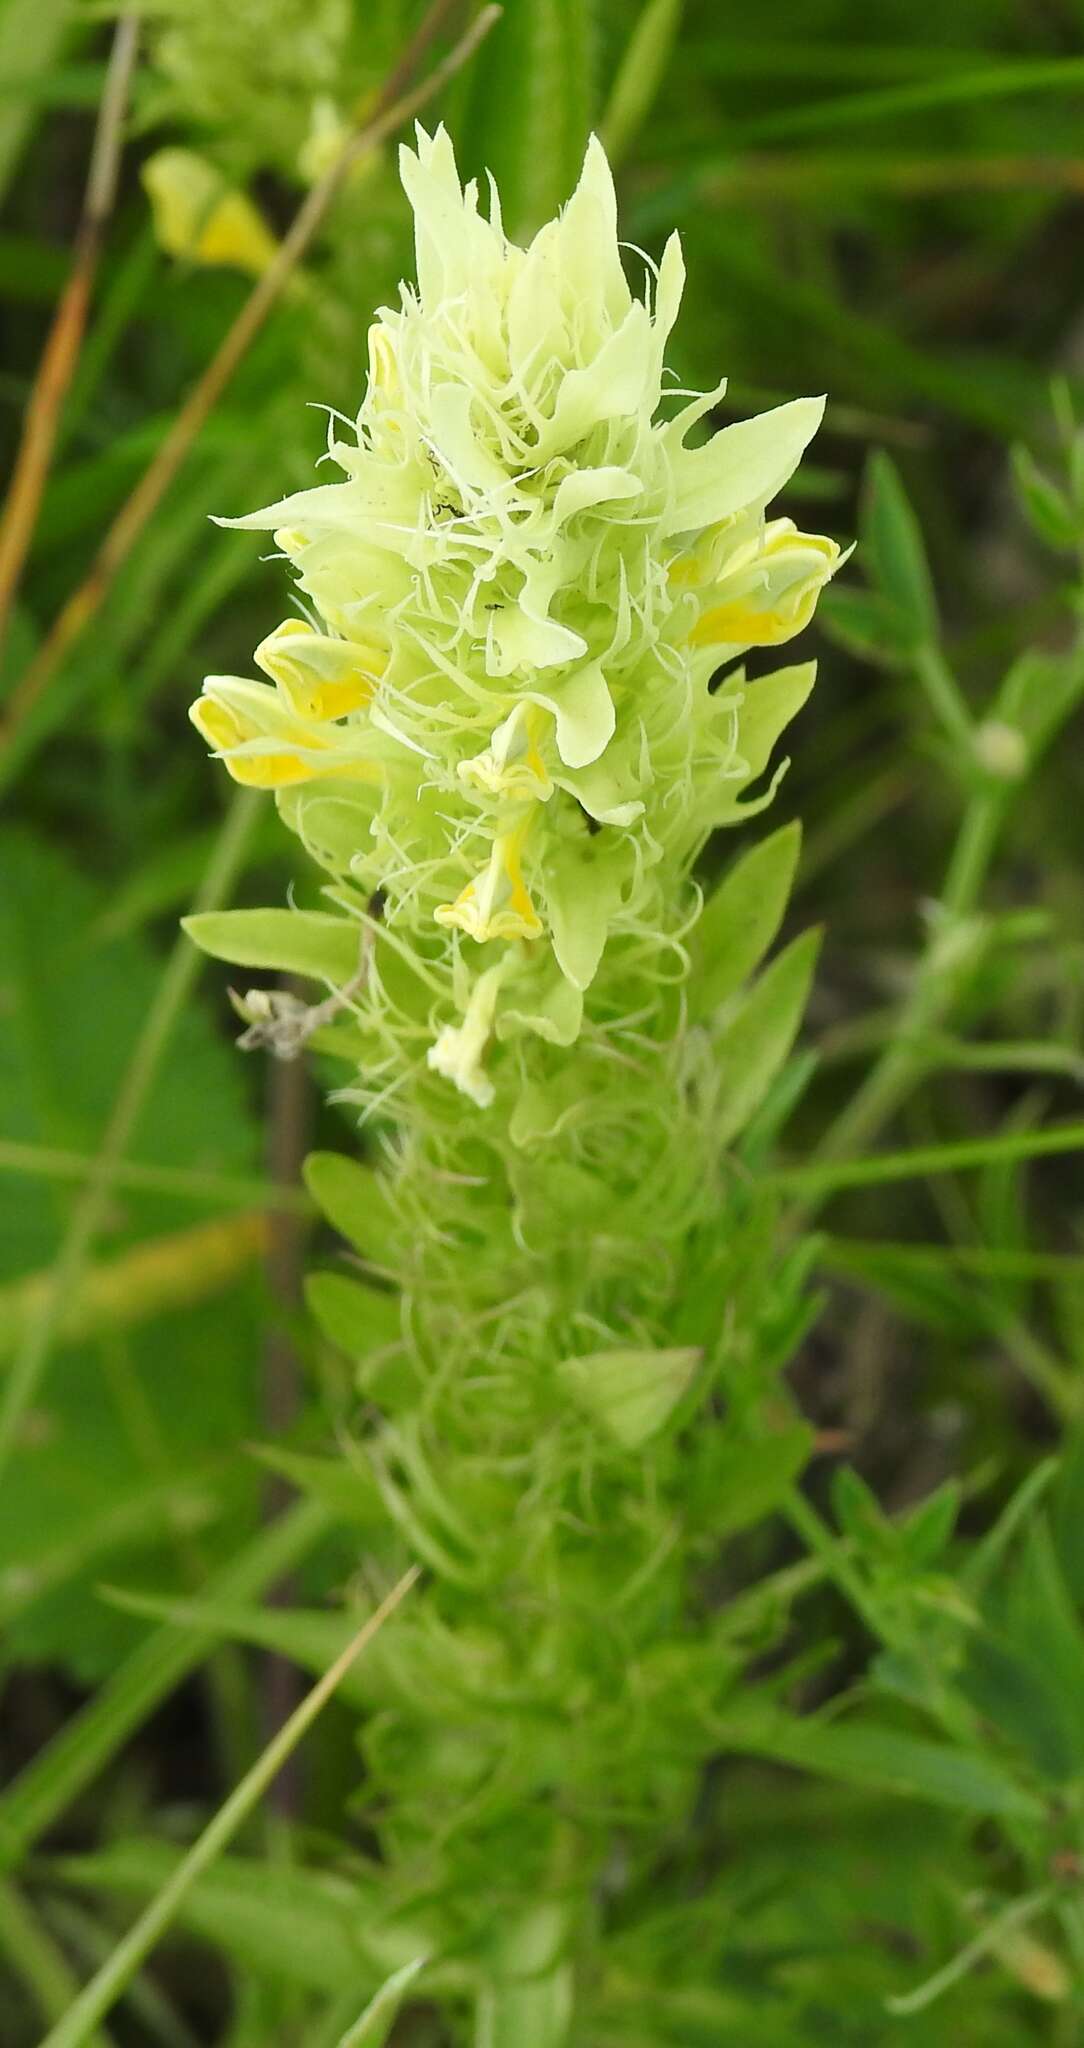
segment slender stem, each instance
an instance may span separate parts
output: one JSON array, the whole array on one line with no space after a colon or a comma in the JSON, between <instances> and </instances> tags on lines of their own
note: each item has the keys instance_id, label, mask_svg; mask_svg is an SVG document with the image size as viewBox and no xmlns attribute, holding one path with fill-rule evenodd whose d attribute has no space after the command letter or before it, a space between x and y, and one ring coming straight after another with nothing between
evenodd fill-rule
<instances>
[{"instance_id":1,"label":"slender stem","mask_svg":"<svg viewBox=\"0 0 1084 2048\"><path fill-rule=\"evenodd\" d=\"M108 1960L41 2044L41 2048L83 2048L94 2026L112 2007L149 1952L170 1925L197 1879L210 1867L251 1812L347 1672L416 1582L420 1570L412 1565L309 1693L225 1802Z\"/></svg>"},{"instance_id":2,"label":"slender stem","mask_svg":"<svg viewBox=\"0 0 1084 2048\"><path fill-rule=\"evenodd\" d=\"M900 1105L928 1064L928 1053L922 1042L941 1022L952 999L954 980L935 939L919 964L912 987L898 1015L891 1038L871 1070L822 1141L819 1161L826 1166L858 1154ZM943 912L955 923L970 915L981 892L1007 808L1007 791L982 788L968 801L951 854L941 897Z\"/></svg>"},{"instance_id":3,"label":"slender stem","mask_svg":"<svg viewBox=\"0 0 1084 2048\"><path fill-rule=\"evenodd\" d=\"M893 1181L949 1173L1001 1163L1084 1150L1084 1121L1032 1131L1007 1132L993 1138L965 1140L950 1144L917 1148L860 1159L817 1161L798 1167L779 1169L768 1176L769 1185L782 1191L822 1198L839 1188L868 1186Z\"/></svg>"},{"instance_id":4,"label":"slender stem","mask_svg":"<svg viewBox=\"0 0 1084 2048\"><path fill-rule=\"evenodd\" d=\"M264 1269L274 1309L263 1346L263 1397L265 1428L272 1442L285 1436L296 1416L299 1399L299 1365L289 1323L302 1302L306 1241L305 1223L297 1213L281 1209L269 1216ZM307 1064L299 1057L288 1060L273 1058L269 1061L267 1164L272 1183L281 1188L298 1189L311 1126L312 1092ZM264 1659L263 1686L264 1733L270 1736L285 1722L299 1695L298 1670L289 1658L273 1650ZM272 1789L272 1805L280 1818L291 1819L299 1806L295 1758ZM289 1494L289 1483L272 1471L264 1485L264 1513L268 1520L276 1520ZM286 1578L269 1594L270 1605L289 1606L296 1597L296 1587ZM301 1000L304 988L285 977L284 988Z\"/></svg>"},{"instance_id":5,"label":"slender stem","mask_svg":"<svg viewBox=\"0 0 1084 2048\"><path fill-rule=\"evenodd\" d=\"M1007 807L1005 789L985 790L973 797L965 811L951 856L942 895L942 902L946 910L959 917L969 914L979 898L994 852Z\"/></svg>"},{"instance_id":6,"label":"slender stem","mask_svg":"<svg viewBox=\"0 0 1084 2048\"><path fill-rule=\"evenodd\" d=\"M941 1969L910 1993L888 1998L885 2005L896 2016L909 2016L925 2009L966 1975L991 1952L995 1952L1007 1936L1017 1931L1049 1907L1053 1896L1052 1890L1047 1889L1012 1901L997 1915Z\"/></svg>"},{"instance_id":7,"label":"slender stem","mask_svg":"<svg viewBox=\"0 0 1084 2048\"><path fill-rule=\"evenodd\" d=\"M304 1217L314 1214L314 1205L304 1190L254 1177L236 1176L125 1161L117 1162L112 1175L113 1189L173 1196L213 1206L256 1208ZM94 1174L97 1162L93 1155L0 1139L0 1171L48 1179L86 1181Z\"/></svg>"},{"instance_id":8,"label":"slender stem","mask_svg":"<svg viewBox=\"0 0 1084 2048\"><path fill-rule=\"evenodd\" d=\"M77 1291L83 1268L108 1211L116 1168L128 1147L186 1001L203 962L189 939L179 937L163 974L120 1089L91 1174L75 1206L47 1287L29 1324L0 1397L0 1470L17 1445L19 1426L38 1389L62 1323L66 1304ZM200 909L218 908L229 894L242 866L260 803L251 791L237 796L225 818L199 898Z\"/></svg>"},{"instance_id":9,"label":"slender stem","mask_svg":"<svg viewBox=\"0 0 1084 2048\"><path fill-rule=\"evenodd\" d=\"M153 1631L27 1767L0 1799L0 1870L14 1866L123 1746L128 1737L206 1656L215 1638L206 1629L166 1625ZM207 1587L207 1599L225 1604L257 1600L267 1587L308 1553L327 1531L330 1517L316 1502L308 1499L295 1503L275 1526L263 1530Z\"/></svg>"},{"instance_id":10,"label":"slender stem","mask_svg":"<svg viewBox=\"0 0 1084 2048\"><path fill-rule=\"evenodd\" d=\"M82 214L77 232L72 267L54 315L26 409L20 443L0 523L0 646L33 536L59 428L61 411L75 372L105 229L117 188L124 118L138 43L139 17L129 13L118 20L98 116Z\"/></svg>"},{"instance_id":11,"label":"slender stem","mask_svg":"<svg viewBox=\"0 0 1084 2048\"><path fill-rule=\"evenodd\" d=\"M731 164L706 171L699 185L704 200L717 203L738 197L755 205L772 204L784 198L802 206L812 194L838 190L886 191L911 195L963 191L1002 193L1029 190L1084 192L1084 163L1076 156L977 156L966 154L897 157L869 152L802 153L781 151L746 151Z\"/></svg>"},{"instance_id":12,"label":"slender stem","mask_svg":"<svg viewBox=\"0 0 1084 2048\"><path fill-rule=\"evenodd\" d=\"M810 1552L821 1561L827 1576L834 1580L873 1638L890 1650L908 1652L924 1667L931 1682L930 1709L946 1733L967 1747L974 1741L974 1723L967 1705L944 1681L910 1623L892 1624L851 1564L847 1546L825 1523L804 1493L792 1486L783 1504L783 1512Z\"/></svg>"},{"instance_id":13,"label":"slender stem","mask_svg":"<svg viewBox=\"0 0 1084 2048\"><path fill-rule=\"evenodd\" d=\"M969 709L955 677L938 645L931 640L917 646L913 656L914 669L939 720L952 740L965 748L965 759L971 756L973 724Z\"/></svg>"},{"instance_id":14,"label":"slender stem","mask_svg":"<svg viewBox=\"0 0 1084 2048\"><path fill-rule=\"evenodd\" d=\"M199 433L280 296L352 166L423 107L469 59L500 17L500 6L485 6L456 44L419 85L405 92L351 137L322 179L306 195L281 243L210 362L182 406L151 463L110 526L85 580L64 604L40 649L11 694L0 736L0 749L9 754L14 735L38 700L64 657L98 612L116 576L189 453ZM447 0L434 0L442 18Z\"/></svg>"}]
</instances>

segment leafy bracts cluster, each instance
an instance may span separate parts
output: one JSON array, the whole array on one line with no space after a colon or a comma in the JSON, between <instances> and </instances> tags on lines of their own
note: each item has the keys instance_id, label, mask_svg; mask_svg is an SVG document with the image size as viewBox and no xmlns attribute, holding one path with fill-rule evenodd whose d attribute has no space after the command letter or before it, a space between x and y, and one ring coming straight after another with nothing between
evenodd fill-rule
<instances>
[{"instance_id":1,"label":"leafy bracts cluster","mask_svg":"<svg viewBox=\"0 0 1084 2048\"><path fill-rule=\"evenodd\" d=\"M358 1682L370 1698L365 1797L381 1838L382 1957L437 1956L432 1986L475 1998L480 2047L554 2048L567 2039L574 1994L617 2024L629 1981L593 1947L604 1899L620 1897L625 1920L648 1908L651 1865L689 1809L742 1635L719 1617L709 1589L722 1535L759 1515L802 1462L805 1438L769 1397L803 1318L801 1260L777 1269L768 1216L727 1172L726 1153L787 1055L807 988L814 942L801 938L741 992L780 925L798 847L792 827L745 855L704 910L692 868L711 831L758 809L773 744L812 686L811 666L747 680L733 658L798 632L838 559L836 547L765 513L820 420L820 401L802 401L686 445L720 392L667 404L662 361L683 278L675 238L644 302L631 295L619 257L612 179L596 144L571 203L524 251L504 238L495 195L485 220L442 132L402 156L417 226L418 286L372 328L368 390L351 439L329 447L344 476L237 523L274 533L305 603L256 653L266 681L209 677L193 717L238 782L276 791L281 813L328 876L325 908L239 912L191 922L198 941L227 960L313 975L330 993L306 1018L274 996L245 1000L252 1031L285 1052L304 1038L348 1063L342 1093L366 1110L378 1164L322 1155L309 1163L310 1187L365 1266L313 1277L311 1302L328 1336L358 1363L362 1408L348 1419L349 1470L300 1459L290 1469L361 1523L377 1582L412 1555L429 1567L425 1585L380 1639Z\"/></svg>"}]
</instances>

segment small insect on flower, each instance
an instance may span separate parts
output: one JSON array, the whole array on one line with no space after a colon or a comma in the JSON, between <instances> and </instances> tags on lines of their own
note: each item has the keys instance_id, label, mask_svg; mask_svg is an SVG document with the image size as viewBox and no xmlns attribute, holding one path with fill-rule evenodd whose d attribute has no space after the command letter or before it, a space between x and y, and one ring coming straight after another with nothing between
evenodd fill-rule
<instances>
[{"instance_id":1,"label":"small insect on flower","mask_svg":"<svg viewBox=\"0 0 1084 2048\"><path fill-rule=\"evenodd\" d=\"M663 402L663 358L684 288L680 241L672 236L641 297L631 290L620 255L614 185L602 145L592 140L572 199L525 249L506 237L495 193L486 219L474 183L462 186L444 129L401 151L401 176L415 219L417 280L370 330L368 387L349 440L332 429L328 450L344 476L226 524L273 532L316 624L287 620L256 652L270 683L209 677L192 718L237 781L276 791L284 816L341 885L386 888L388 926L426 966L431 1067L484 1109L495 1099L498 1068L521 1072L509 1042L570 1043L609 947L624 941L666 952L690 917L690 868L711 829L738 816L741 791L761 773L776 735L808 690L811 670L710 688L721 663L800 633L842 557L836 543L766 514L820 423L823 400L801 399L687 445L725 386L673 408Z\"/></svg>"}]
</instances>

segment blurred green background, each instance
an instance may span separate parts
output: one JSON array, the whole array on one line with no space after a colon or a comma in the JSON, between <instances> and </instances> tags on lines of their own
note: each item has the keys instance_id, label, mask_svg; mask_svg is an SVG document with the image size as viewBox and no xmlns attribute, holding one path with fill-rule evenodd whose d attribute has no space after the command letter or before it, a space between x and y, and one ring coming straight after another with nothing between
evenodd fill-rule
<instances>
[{"instance_id":1,"label":"blurred green background","mask_svg":"<svg viewBox=\"0 0 1084 2048\"><path fill-rule=\"evenodd\" d=\"M0 1365L8 1392L0 1550L9 1769L19 1773L76 1705L146 1642L147 1621L98 1595L102 1580L187 1591L259 1538L262 1480L244 1446L292 1419L332 1371L291 1303L294 1251L268 1238L255 1181L290 1177L305 1139L350 1143L350 1116L233 1051L225 977L172 954L178 917L218 873L234 903L284 901L297 857L267 803L223 826L227 792L186 719L204 672L248 673L252 648L285 609L282 573L251 538L209 524L307 484L326 438L325 406L354 412L364 388L367 322L413 265L391 144L358 163L87 623L30 698L22 688L53 627L266 266L247 210L228 261L204 261L207 208L238 192L278 239L347 126L365 114L422 10L407 0L163 0L143 13L117 190L37 518L0 649ZM774 821L805 821L794 925L823 921L827 933L785 1148L809 1159L895 1025L961 810L958 770L913 663L879 636L864 594L879 562L868 458L886 452L918 517L936 588L944 651L977 713L1025 649L1058 662L1072 642L1071 548L1050 552L1021 513L1009 451L1057 465L1060 417L1084 404L1084 11L1082 0L963 0L921 12L899 0L783 0L763 11L698 0L507 0L502 22L423 116L448 122L465 169L496 174L511 232L530 232L569 194L590 128L600 126L614 154L632 272L679 227L690 281L671 361L681 387L731 380L718 423L798 393L828 392L826 425L784 508L800 521L865 544L797 650L820 656L818 689L794 731ZM893 1511L957 1473L971 1489L964 1527L976 1533L1078 1414L1084 1335L1079 1168L1072 1154L1033 1170L912 1179L836 1198L821 1266L827 1304L793 1371L796 1391L830 1455L845 1448ZM969 962L927 1069L888 1123L886 1143L938 1144L1080 1116L1084 761L1078 718L1018 793L988 892L987 915L1015 922L1012 945ZM0 451L8 472L75 243L114 22L63 0L0 0ZM253 1703L217 1722L196 1686L143 1730L118 1765L123 1731L71 1777L33 1781L21 1838L79 1847L230 1784ZM853 2023L823 1991L777 2040L881 2041L881 1968L843 1938L877 1811L855 1810L836 1865L828 1795L810 1790L799 1851L780 1802L769 1812L754 1884L770 1942L794 1942L794 1924L771 1919L782 1869L804 1859L805 1939L835 1954ZM164 147L196 153L211 181L203 215L166 249L142 173ZM976 2045L1080 2037L1044 2031L1046 2007L1025 1989L975 2009ZM912 1815L868 1918L907 1924L929 1839ZM214 1980L187 2002L187 2038L144 2018L129 2039L225 2039L222 1988ZM312 1825L334 1827L338 1783L331 1738L325 1783L312 1789ZM85 1907L63 1939L88 1967L102 1928ZM854 1661L854 1628L826 1596L821 1625ZM228 1700L238 1675L227 1657L211 1673ZM237 1732L234 1755L214 1754L214 1727ZM443 50L471 11L447 9ZM31 2039L17 1994L12 2048ZM281 1371L284 1330L303 1372Z\"/></svg>"}]
</instances>

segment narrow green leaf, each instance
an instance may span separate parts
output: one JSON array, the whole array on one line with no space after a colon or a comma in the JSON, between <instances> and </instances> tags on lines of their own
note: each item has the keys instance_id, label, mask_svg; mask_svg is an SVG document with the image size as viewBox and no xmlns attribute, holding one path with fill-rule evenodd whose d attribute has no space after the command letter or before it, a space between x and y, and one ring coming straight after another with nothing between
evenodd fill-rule
<instances>
[{"instance_id":1,"label":"narrow green leaf","mask_svg":"<svg viewBox=\"0 0 1084 2048\"><path fill-rule=\"evenodd\" d=\"M317 1675L324 1671L341 1653L357 1625L356 1615L274 1606L264 1608L205 1599L175 1599L109 1586L101 1588L101 1596L125 1611L181 1629L197 1629L209 1637L238 1642L274 1653ZM345 1697L352 1691L349 1673L341 1687Z\"/></svg>"},{"instance_id":2,"label":"narrow green leaf","mask_svg":"<svg viewBox=\"0 0 1084 2048\"><path fill-rule=\"evenodd\" d=\"M937 607L921 532L893 461L881 450L870 458L861 531L862 544L872 577L893 608L897 620L912 645L936 640L938 629Z\"/></svg>"},{"instance_id":3,"label":"narrow green leaf","mask_svg":"<svg viewBox=\"0 0 1084 2048\"><path fill-rule=\"evenodd\" d=\"M1018 444L1012 451L1013 472L1018 498L1037 536L1056 550L1071 550L1079 540L1081 522L1075 510L1058 487L1041 471L1026 447Z\"/></svg>"},{"instance_id":4,"label":"narrow green leaf","mask_svg":"<svg viewBox=\"0 0 1084 2048\"><path fill-rule=\"evenodd\" d=\"M404 1948L417 1950L425 1937L417 1928L400 1930L387 1921L378 1878L355 1866L349 1876L239 1856L224 1856L200 1877L183 1901L177 1918L189 1931L212 1943L244 1972L321 1993L363 1992L368 1979L375 1989L384 1973L402 1964ZM179 1867L180 1852L163 1841L128 1840L89 1854L56 1858L52 1868L68 1884L124 1898L153 1898Z\"/></svg>"},{"instance_id":5,"label":"narrow green leaf","mask_svg":"<svg viewBox=\"0 0 1084 2048\"><path fill-rule=\"evenodd\" d=\"M626 153L650 111L665 75L681 21L683 0L646 0L621 60L598 130L612 164L617 164Z\"/></svg>"},{"instance_id":6,"label":"narrow green leaf","mask_svg":"<svg viewBox=\"0 0 1084 2048\"><path fill-rule=\"evenodd\" d=\"M870 1786L956 1810L1035 1823L1043 1820L1043 1804L983 1755L948 1744L902 1734L894 1728L858 1720L826 1722L769 1714L725 1731L726 1746L860 1785Z\"/></svg>"},{"instance_id":7,"label":"narrow green leaf","mask_svg":"<svg viewBox=\"0 0 1084 2048\"><path fill-rule=\"evenodd\" d=\"M970 1140L851 1161L813 1163L772 1174L772 1185L789 1191L863 1186L981 1167L996 1159L1026 1159L1084 1150L1084 1123L1069 1123L1038 1131L1010 1133L992 1138Z\"/></svg>"},{"instance_id":8,"label":"narrow green leaf","mask_svg":"<svg viewBox=\"0 0 1084 2048\"><path fill-rule=\"evenodd\" d=\"M737 990L761 960L779 930L790 893L801 842L801 827L796 821L780 829L738 858L706 903L695 934L697 965L689 990L689 1014L694 1023L707 1016Z\"/></svg>"},{"instance_id":9,"label":"narrow green leaf","mask_svg":"<svg viewBox=\"0 0 1084 2048\"><path fill-rule=\"evenodd\" d=\"M504 222L514 239L524 240L568 200L578 178L594 115L596 0L513 0L472 66L468 105L462 128L466 166L477 174L492 173L500 190Z\"/></svg>"},{"instance_id":10,"label":"narrow green leaf","mask_svg":"<svg viewBox=\"0 0 1084 2048\"><path fill-rule=\"evenodd\" d=\"M746 1125L790 1051L799 1028L808 995L821 940L821 931L814 929L801 935L765 970L716 1039L722 1079L713 1119L720 1144L729 1144Z\"/></svg>"},{"instance_id":11,"label":"narrow green leaf","mask_svg":"<svg viewBox=\"0 0 1084 2048\"><path fill-rule=\"evenodd\" d=\"M285 1449L277 1445L256 1445L253 1450L262 1463L285 1478L300 1491L306 1494L336 1520L372 1529L386 1525L387 1515L380 1494L366 1467L340 1458L320 1457Z\"/></svg>"}]
</instances>

